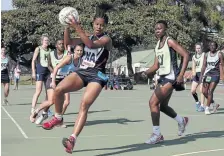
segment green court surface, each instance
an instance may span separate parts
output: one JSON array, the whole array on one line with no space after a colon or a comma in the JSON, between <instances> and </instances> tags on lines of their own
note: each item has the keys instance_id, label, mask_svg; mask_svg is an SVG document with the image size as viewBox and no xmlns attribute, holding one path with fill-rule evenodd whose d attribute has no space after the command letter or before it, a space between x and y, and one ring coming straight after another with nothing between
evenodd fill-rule
<instances>
[{"instance_id":1,"label":"green court surface","mask_svg":"<svg viewBox=\"0 0 224 156\"><path fill-rule=\"evenodd\" d=\"M219 111L215 114L207 116L202 113L196 112L194 102L189 89L181 92L174 92L169 104L176 110L179 115L189 117L189 124L185 135L181 137L177 137L177 132L178 126L176 121L161 113L161 131L165 139L164 143L153 145L144 144L152 132L152 125L148 103L150 97L152 92L147 85L142 86L136 85L134 90L128 91L119 91L103 90L102 92L90 109L86 125L78 139L72 155L83 156L113 156L117 155L126 156L146 156L150 155L165 156L183 156L187 155L194 156L224 156L224 86L220 86L216 89L214 98L216 102L221 104ZM9 102L11 106L1 106L2 138L2 156L33 156L48 155L57 156L70 155L65 152L61 142L62 138L71 135L79 106L80 99L84 90L71 93L71 103L64 118L65 123L69 128L57 128L47 131L29 121L31 102L34 91L34 86L20 86L19 91L10 90ZM39 102L44 99L43 92L39 99Z\"/></svg>"}]
</instances>

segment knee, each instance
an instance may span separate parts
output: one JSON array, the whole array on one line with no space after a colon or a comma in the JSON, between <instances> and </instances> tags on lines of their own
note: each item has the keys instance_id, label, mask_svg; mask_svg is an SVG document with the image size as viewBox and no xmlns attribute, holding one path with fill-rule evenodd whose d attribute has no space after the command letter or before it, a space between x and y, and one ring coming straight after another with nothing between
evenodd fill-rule
<instances>
[{"instance_id":1,"label":"knee","mask_svg":"<svg viewBox=\"0 0 224 156\"><path fill-rule=\"evenodd\" d=\"M191 93L194 94L196 93L196 90L191 90Z\"/></svg>"},{"instance_id":2,"label":"knee","mask_svg":"<svg viewBox=\"0 0 224 156\"><path fill-rule=\"evenodd\" d=\"M90 106L86 101L82 101L81 104L80 111L86 113L87 113Z\"/></svg>"},{"instance_id":3,"label":"knee","mask_svg":"<svg viewBox=\"0 0 224 156\"><path fill-rule=\"evenodd\" d=\"M157 106L159 104L157 103L153 100L150 100L149 103L149 107L152 108Z\"/></svg>"},{"instance_id":4,"label":"knee","mask_svg":"<svg viewBox=\"0 0 224 156\"><path fill-rule=\"evenodd\" d=\"M205 90L202 90L202 94L205 96L209 95L207 94L209 93Z\"/></svg>"},{"instance_id":5,"label":"knee","mask_svg":"<svg viewBox=\"0 0 224 156\"><path fill-rule=\"evenodd\" d=\"M52 106L54 103L53 98L52 100L48 100L48 106Z\"/></svg>"},{"instance_id":6,"label":"knee","mask_svg":"<svg viewBox=\"0 0 224 156\"><path fill-rule=\"evenodd\" d=\"M165 112L166 108L165 107L167 106L161 105L160 106L160 110L161 112Z\"/></svg>"},{"instance_id":7,"label":"knee","mask_svg":"<svg viewBox=\"0 0 224 156\"><path fill-rule=\"evenodd\" d=\"M42 89L40 88L36 89L35 95L36 94L38 97L41 93Z\"/></svg>"},{"instance_id":8,"label":"knee","mask_svg":"<svg viewBox=\"0 0 224 156\"><path fill-rule=\"evenodd\" d=\"M63 95L64 94L63 91L62 87L58 86L57 86L54 91L54 95L57 96Z\"/></svg>"},{"instance_id":9,"label":"knee","mask_svg":"<svg viewBox=\"0 0 224 156\"><path fill-rule=\"evenodd\" d=\"M70 101L69 100L65 100L64 102L64 106L67 107L70 103Z\"/></svg>"},{"instance_id":10,"label":"knee","mask_svg":"<svg viewBox=\"0 0 224 156\"><path fill-rule=\"evenodd\" d=\"M208 95L212 95L214 92L214 90L212 89L208 89Z\"/></svg>"}]
</instances>

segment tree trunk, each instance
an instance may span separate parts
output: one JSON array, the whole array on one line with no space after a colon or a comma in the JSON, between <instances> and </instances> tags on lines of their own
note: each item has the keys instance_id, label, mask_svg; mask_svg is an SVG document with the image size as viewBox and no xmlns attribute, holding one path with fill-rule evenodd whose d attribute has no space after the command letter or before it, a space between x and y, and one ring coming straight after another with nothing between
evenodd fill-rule
<instances>
[{"instance_id":1,"label":"tree trunk","mask_svg":"<svg viewBox=\"0 0 224 156\"><path fill-rule=\"evenodd\" d=\"M127 61L128 75L131 76L135 73L134 72L132 66L132 59L131 50L129 49L130 50L126 50L127 54Z\"/></svg>"}]
</instances>

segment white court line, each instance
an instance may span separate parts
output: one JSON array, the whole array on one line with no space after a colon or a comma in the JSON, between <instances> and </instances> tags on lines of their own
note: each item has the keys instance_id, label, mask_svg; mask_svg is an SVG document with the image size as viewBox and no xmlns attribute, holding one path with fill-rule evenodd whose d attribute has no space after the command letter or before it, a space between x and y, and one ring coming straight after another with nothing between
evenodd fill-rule
<instances>
[{"instance_id":1,"label":"white court line","mask_svg":"<svg viewBox=\"0 0 224 156\"><path fill-rule=\"evenodd\" d=\"M3 106L1 106L4 111L13 122L19 130L26 140L27 138L28 140L28 137L21 127L19 125L14 119Z\"/></svg>"},{"instance_id":2,"label":"white court line","mask_svg":"<svg viewBox=\"0 0 224 156\"><path fill-rule=\"evenodd\" d=\"M170 156L183 156L196 154L201 153L206 153L213 152L224 151L224 149L215 149L211 150L201 151L193 152L185 153L173 155Z\"/></svg>"},{"instance_id":3,"label":"white court line","mask_svg":"<svg viewBox=\"0 0 224 156\"><path fill-rule=\"evenodd\" d=\"M224 101L224 99L222 98L213 98L216 100L220 100Z\"/></svg>"}]
</instances>

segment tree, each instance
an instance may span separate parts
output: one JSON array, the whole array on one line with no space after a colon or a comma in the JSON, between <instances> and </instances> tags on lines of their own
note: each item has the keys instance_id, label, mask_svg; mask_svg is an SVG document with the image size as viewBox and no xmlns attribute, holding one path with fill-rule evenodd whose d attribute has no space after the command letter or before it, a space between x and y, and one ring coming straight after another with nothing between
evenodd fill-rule
<instances>
[{"instance_id":1,"label":"tree","mask_svg":"<svg viewBox=\"0 0 224 156\"><path fill-rule=\"evenodd\" d=\"M41 34L48 32L51 42L53 46L56 39L62 37L64 27L59 23L58 14L61 9L66 6L72 6L76 8L80 14L81 22L85 30L91 32L92 28L91 23L95 12L95 8L98 4L105 3L112 6L112 9L108 11L109 19L107 30L113 41L113 45L116 52L120 52L115 56L120 56L127 55L127 63L129 75L133 74L131 53L134 46L139 46L147 48L155 47L154 46L157 40L154 36L154 26L157 20L164 19L168 21L169 27L169 34L187 49L191 49L193 44L201 40L201 35L199 32L203 26L203 22L198 19L201 12L201 6L193 4L188 4L187 1L179 6L163 0L150 1L146 0L67 0L13 0L13 4L16 9L11 11L2 12L2 28L4 37L4 41L11 51L9 55L13 58L24 53L30 53L39 43ZM206 17L208 16L207 20L209 24L219 24L220 28L224 28L223 27L223 21L219 20L219 16L216 12L214 13L204 10ZM29 60L27 61L26 66L30 66ZM204 1L205 6L210 4ZM76 36L75 32L73 32L73 36ZM223 31L223 29L218 30Z\"/></svg>"}]
</instances>

